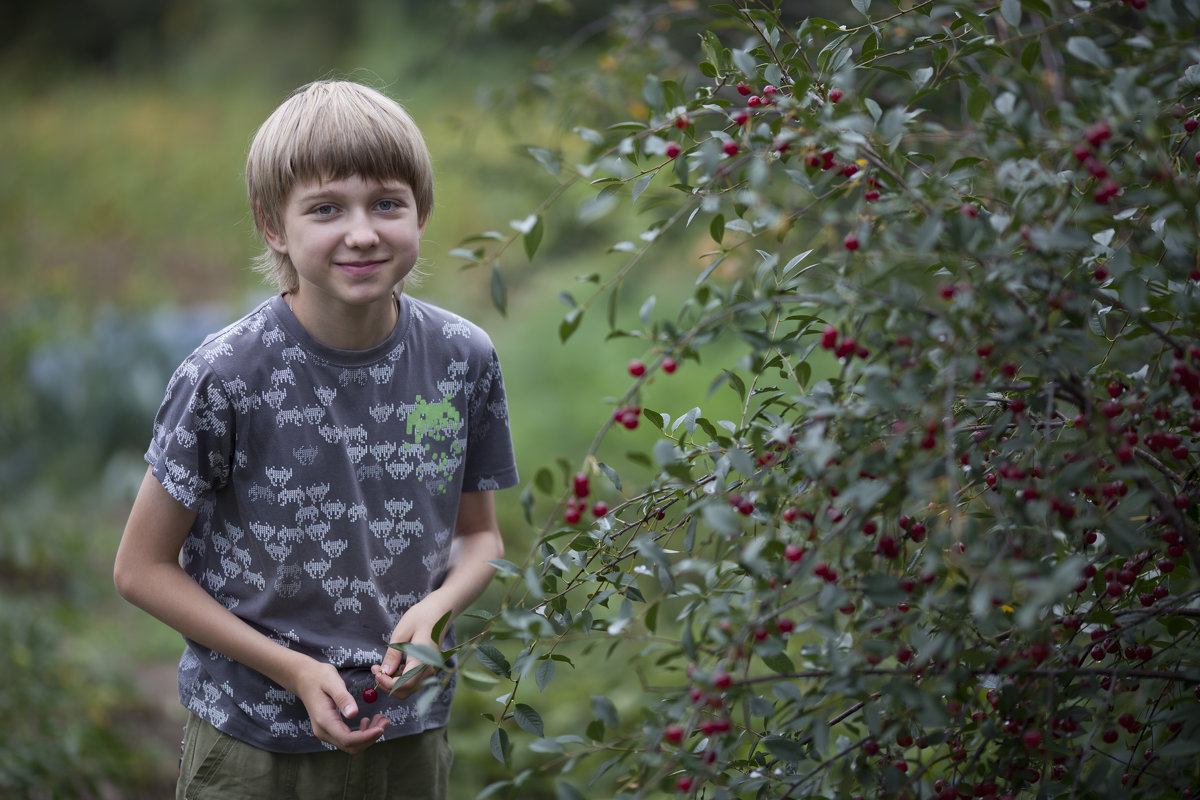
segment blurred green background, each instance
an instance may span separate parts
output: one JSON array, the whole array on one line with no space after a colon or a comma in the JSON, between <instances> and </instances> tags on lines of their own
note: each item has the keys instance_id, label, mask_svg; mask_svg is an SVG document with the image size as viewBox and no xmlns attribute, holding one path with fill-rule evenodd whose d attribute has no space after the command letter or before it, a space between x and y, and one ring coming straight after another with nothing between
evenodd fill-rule
<instances>
[{"instance_id":1,"label":"blurred green background","mask_svg":"<svg viewBox=\"0 0 1200 800\"><path fill-rule=\"evenodd\" d=\"M509 14L500 4L348 0L337 4L275 0L51 0L11 7L0 35L0 411L0 797L164 797L173 785L182 712L175 699L174 668L181 647L178 635L120 600L111 586L111 561L138 481L151 422L171 370L207 333L240 316L271 291L248 268L259 247L247 212L242 175L246 147L257 125L297 86L321 77L352 77L382 88L406 105L424 130L435 160L437 204L424 241L426 279L413 293L473 318L491 333L504 364L523 486L498 498L511 561L523 561L555 498L542 498L531 525L523 516L520 494L543 464L571 472L627 385L626 361L646 351L636 339L605 340L596 318L564 346L557 338L563 291L587 294L578 276L612 271L621 260L606 251L632 222L613 214L585 230L572 212L583 198L556 211L535 265L515 246L501 264L510 292L506 316L491 306L488 272L468 269L448 253L465 237L486 230L510 233L509 222L532 213L557 185L524 148L558 141L557 112L527 79L549 65L555 47L605 12L608 3L517 3ZM497 707L486 692L461 691L455 710L455 797L475 796L501 768L487 750L491 725L481 715ZM578 698L603 693L636 706L636 686L598 658L575 672L566 691ZM682 252L677 264L655 264L655 285L626 287L643 295L688 289L697 260ZM644 425L604 457L614 463L649 434ZM587 58L587 39L571 40L574 57ZM643 401L652 406L663 389L652 385ZM686 366L670 389L689 386ZM492 25L477 25L479 10L491 13ZM556 713L580 713L564 703ZM703 386L682 390L703 397Z\"/></svg>"}]
</instances>

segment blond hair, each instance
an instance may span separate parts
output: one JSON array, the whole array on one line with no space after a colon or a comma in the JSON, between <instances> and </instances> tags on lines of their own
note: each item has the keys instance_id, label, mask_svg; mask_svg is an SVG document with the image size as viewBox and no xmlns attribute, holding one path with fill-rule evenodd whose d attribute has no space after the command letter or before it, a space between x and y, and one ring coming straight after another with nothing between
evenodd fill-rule
<instances>
[{"instance_id":1,"label":"blond hair","mask_svg":"<svg viewBox=\"0 0 1200 800\"><path fill-rule=\"evenodd\" d=\"M422 134L410 115L395 101L375 89L352 81L322 80L300 87L269 116L254 136L247 159L246 179L249 202L258 233L282 233L284 211L291 191L300 183L357 176L377 180L404 180L412 189L421 223L427 220L433 205L433 175L430 155ZM268 247L254 266L283 292L296 292L299 280L289 257Z\"/></svg>"}]
</instances>

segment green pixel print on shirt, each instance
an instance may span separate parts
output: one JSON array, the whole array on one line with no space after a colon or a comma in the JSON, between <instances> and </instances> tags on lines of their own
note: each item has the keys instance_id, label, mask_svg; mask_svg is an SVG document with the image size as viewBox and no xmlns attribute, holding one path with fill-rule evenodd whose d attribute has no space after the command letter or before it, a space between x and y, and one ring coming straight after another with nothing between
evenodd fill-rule
<instances>
[{"instance_id":1,"label":"green pixel print on shirt","mask_svg":"<svg viewBox=\"0 0 1200 800\"><path fill-rule=\"evenodd\" d=\"M464 445L457 435L462 425L460 414L448 396L436 403L430 403L417 394L415 404L406 416L406 432L421 449L426 458L417 468L416 473L419 482L428 484L429 489L440 493L446 491L446 478L455 471L462 458ZM440 449L431 453L432 445L450 440L450 449Z\"/></svg>"}]
</instances>

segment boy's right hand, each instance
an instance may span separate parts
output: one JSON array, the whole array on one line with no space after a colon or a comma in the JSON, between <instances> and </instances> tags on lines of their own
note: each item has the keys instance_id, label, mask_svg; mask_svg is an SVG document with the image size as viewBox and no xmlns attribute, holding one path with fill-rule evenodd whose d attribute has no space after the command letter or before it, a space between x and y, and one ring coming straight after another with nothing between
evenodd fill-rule
<instances>
[{"instance_id":1,"label":"boy's right hand","mask_svg":"<svg viewBox=\"0 0 1200 800\"><path fill-rule=\"evenodd\" d=\"M360 720L357 729L352 729L347 721L358 715L358 705L336 669L332 665L311 660L310 665L303 669L297 677L294 692L304 704L317 738L351 754L362 752L382 735L390 723L381 713Z\"/></svg>"}]
</instances>

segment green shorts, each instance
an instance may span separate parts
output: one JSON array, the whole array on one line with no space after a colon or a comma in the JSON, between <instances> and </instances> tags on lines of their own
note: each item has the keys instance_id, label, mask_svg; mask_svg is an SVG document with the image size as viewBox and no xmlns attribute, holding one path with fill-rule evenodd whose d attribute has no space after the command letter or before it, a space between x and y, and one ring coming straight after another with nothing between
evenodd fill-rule
<instances>
[{"instance_id":1,"label":"green shorts","mask_svg":"<svg viewBox=\"0 0 1200 800\"><path fill-rule=\"evenodd\" d=\"M177 800L331 800L343 799L364 800L445 800L447 793L452 754L445 727L375 744L355 756L337 750L303 754L281 754L262 750L225 734L193 714L189 714L185 729L179 779L176 792Z\"/></svg>"}]
</instances>

